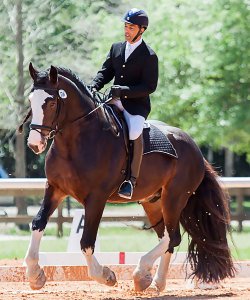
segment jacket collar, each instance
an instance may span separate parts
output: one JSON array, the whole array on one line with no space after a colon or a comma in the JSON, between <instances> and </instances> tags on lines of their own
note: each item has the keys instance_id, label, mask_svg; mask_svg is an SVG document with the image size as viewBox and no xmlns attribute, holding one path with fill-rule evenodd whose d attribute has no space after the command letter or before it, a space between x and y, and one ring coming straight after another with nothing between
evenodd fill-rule
<instances>
[{"instance_id":1,"label":"jacket collar","mask_svg":"<svg viewBox=\"0 0 250 300\"><path fill-rule=\"evenodd\" d=\"M125 61L125 53L126 45L126 41L122 43L121 48L121 56L124 63Z\"/></svg>"},{"instance_id":2,"label":"jacket collar","mask_svg":"<svg viewBox=\"0 0 250 300\"><path fill-rule=\"evenodd\" d=\"M145 46L146 45L144 41L142 39L142 43L131 53L126 62L127 62L134 59L135 58L142 52ZM125 63L125 55L126 41L122 43L121 48L121 53L122 59Z\"/></svg>"}]
</instances>

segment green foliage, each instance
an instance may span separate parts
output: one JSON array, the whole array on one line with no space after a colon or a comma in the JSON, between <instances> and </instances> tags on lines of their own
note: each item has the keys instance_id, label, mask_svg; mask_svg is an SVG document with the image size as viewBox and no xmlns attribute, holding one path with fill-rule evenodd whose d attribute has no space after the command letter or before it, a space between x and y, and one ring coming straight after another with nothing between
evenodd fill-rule
<instances>
[{"instance_id":1,"label":"green foliage","mask_svg":"<svg viewBox=\"0 0 250 300\"><path fill-rule=\"evenodd\" d=\"M25 256L27 249L28 249L29 241L28 239L22 239L18 240L10 240L2 242L3 241L0 242L6 245L5 247L1 247L0 254L0 259L23 259ZM67 248L67 240L65 239L58 239L54 238L56 239L43 239L41 243L41 246L40 251L43 252L65 252Z\"/></svg>"},{"instance_id":2,"label":"green foliage","mask_svg":"<svg viewBox=\"0 0 250 300\"><path fill-rule=\"evenodd\" d=\"M250 87L249 67L250 55L249 49L250 43L249 35L250 25L250 21L249 6L246 1L224 0L225 1L214 2L211 11L211 18L216 20L212 31L209 36L207 35L206 49L213 54L213 59L206 64L206 76L204 79L204 88L207 106L210 111L206 118L214 123L214 132L219 131L221 137L216 142L218 146L224 145L234 151L250 153L248 148L250 135L246 132L250 122L249 114L247 112L249 105L250 95L249 97ZM211 134L209 132L206 137L211 138Z\"/></svg>"}]
</instances>

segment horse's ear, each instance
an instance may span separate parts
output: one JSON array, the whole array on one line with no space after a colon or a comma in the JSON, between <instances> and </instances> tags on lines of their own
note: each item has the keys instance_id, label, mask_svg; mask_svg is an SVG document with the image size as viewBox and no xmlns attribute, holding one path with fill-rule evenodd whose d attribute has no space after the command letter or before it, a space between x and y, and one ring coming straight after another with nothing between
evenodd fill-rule
<instances>
[{"instance_id":1,"label":"horse's ear","mask_svg":"<svg viewBox=\"0 0 250 300\"><path fill-rule=\"evenodd\" d=\"M51 65L50 72L50 79L51 83L56 84L57 84L58 78L58 73L57 68Z\"/></svg>"},{"instance_id":2,"label":"horse's ear","mask_svg":"<svg viewBox=\"0 0 250 300\"><path fill-rule=\"evenodd\" d=\"M30 62L29 66L29 70L31 78L35 81L37 77L37 75L39 72L35 67L34 69L32 62Z\"/></svg>"}]
</instances>

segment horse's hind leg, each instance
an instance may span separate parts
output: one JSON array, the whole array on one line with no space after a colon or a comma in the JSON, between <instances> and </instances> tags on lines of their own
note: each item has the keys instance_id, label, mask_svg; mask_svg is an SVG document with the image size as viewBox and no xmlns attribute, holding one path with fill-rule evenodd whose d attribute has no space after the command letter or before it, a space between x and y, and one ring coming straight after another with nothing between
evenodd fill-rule
<instances>
[{"instance_id":1,"label":"horse's hind leg","mask_svg":"<svg viewBox=\"0 0 250 300\"><path fill-rule=\"evenodd\" d=\"M162 291L165 289L166 285L167 272L168 272L170 261L172 255L173 254L169 252L165 252L165 253L161 255L159 264L158 266L152 282L151 287L156 290L161 292Z\"/></svg>"},{"instance_id":2,"label":"horse's hind leg","mask_svg":"<svg viewBox=\"0 0 250 300\"><path fill-rule=\"evenodd\" d=\"M165 252L161 255L160 262L152 282L151 286L155 289L159 291L163 291L165 289L166 283L167 274L169 267L171 257L175 247L179 245L181 241L180 226L180 221L179 223L181 213L187 202L190 195L190 193L187 189L187 193L183 192L182 193L176 188L171 189L171 185L167 190L163 191L161 199L162 203L162 210L164 221L166 225L166 232L169 236L169 244Z\"/></svg>"},{"instance_id":3,"label":"horse's hind leg","mask_svg":"<svg viewBox=\"0 0 250 300\"><path fill-rule=\"evenodd\" d=\"M136 290L138 291L142 291L149 287L151 285L153 278L152 280L151 272L153 265L157 258L161 257L165 253L168 248L169 242L169 236L167 232L165 231L163 238L159 241L158 245L150 251L141 257L141 258L136 268L133 273L134 285ZM161 263L161 268L157 271L162 273L163 261Z\"/></svg>"},{"instance_id":4,"label":"horse's hind leg","mask_svg":"<svg viewBox=\"0 0 250 300\"><path fill-rule=\"evenodd\" d=\"M46 281L46 278L44 272L41 268L38 263L39 257L39 249L40 243L43 233L48 221L48 219L58 206L64 197L64 195L60 191L56 190L51 186L46 187L44 199L40 209L38 213L32 222L32 234L29 246L25 257L25 261L27 268L27 274L31 289L39 289L43 287Z\"/></svg>"},{"instance_id":5,"label":"horse's hind leg","mask_svg":"<svg viewBox=\"0 0 250 300\"><path fill-rule=\"evenodd\" d=\"M160 241L158 245L152 250L140 259L139 263L133 274L134 280L135 290L144 290L151 285L157 290L161 291L165 288L167 271L171 255L169 252L165 253L168 246L168 239L164 235L165 228L160 199L156 202L152 203L148 202L142 203L143 207L154 230L155 230ZM160 262L155 274L154 278L152 278L151 273L154 261L159 257L161 257Z\"/></svg>"},{"instance_id":6,"label":"horse's hind leg","mask_svg":"<svg viewBox=\"0 0 250 300\"><path fill-rule=\"evenodd\" d=\"M153 228L157 234L159 241L164 236L165 226L162 211L161 201L159 199L157 202L151 203L150 202L142 203L144 209ZM165 252L165 253L161 255L159 264L157 268L156 272L153 278L151 285L152 288L157 290L158 291L162 291L165 289L166 283L167 272L168 270L171 257L172 254L169 252Z\"/></svg>"},{"instance_id":7,"label":"horse's hind leg","mask_svg":"<svg viewBox=\"0 0 250 300\"><path fill-rule=\"evenodd\" d=\"M159 238L161 238L158 245L152 250L143 256L134 272L134 282L136 290L145 290L152 283L153 287L160 291L164 290L166 283L166 278L170 260L174 247L180 245L181 238L179 224L180 215L182 210L185 206L189 196L175 188L172 189L173 183L166 189L162 189L161 204L161 213L164 220L164 231L162 227L155 228ZM159 266L152 281L151 270L155 261L159 257L161 257ZM159 209L158 209L158 213L160 216ZM147 213L148 217L151 214Z\"/></svg>"}]
</instances>

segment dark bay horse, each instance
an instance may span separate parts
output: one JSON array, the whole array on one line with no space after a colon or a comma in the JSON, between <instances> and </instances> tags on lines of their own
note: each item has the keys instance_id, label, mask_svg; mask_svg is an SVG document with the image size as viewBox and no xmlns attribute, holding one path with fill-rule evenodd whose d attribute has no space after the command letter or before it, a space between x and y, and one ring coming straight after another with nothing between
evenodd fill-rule
<instances>
[{"instance_id":1,"label":"dark bay horse","mask_svg":"<svg viewBox=\"0 0 250 300\"><path fill-rule=\"evenodd\" d=\"M28 145L37 155L45 150L48 138L54 138L46 157L45 166L47 181L43 202L39 211L32 223L32 236L26 256L27 272L31 288L38 289L44 285L46 280L45 275L38 263L39 244L48 220L51 215L66 196L70 195L85 206L84 230L80 243L81 249L87 261L89 276L100 283L112 286L116 283L115 274L107 267L100 265L94 255L94 248L99 225L106 202L128 202L119 197L116 192L124 178L127 156L123 138L115 136L110 130L105 130L106 118L102 107L98 107L85 85L70 70L51 66L48 71L38 71L30 64L30 74L34 82L32 91L29 96L32 118L28 140ZM192 139L181 130L160 122L154 124L168 135L178 154L178 159L159 153L151 153L143 156L140 175L131 201L140 201L159 238L159 244L141 258L133 274L135 290L144 290L150 286L162 291L165 287L167 272L171 255L181 241L180 224L189 235L188 259L193 271L192 275L202 282L218 282L224 278L234 276L235 271L227 241L227 234L230 222L227 196L217 182L217 175L209 164L203 157L199 149ZM151 272L153 264L157 258L161 259L156 273L152 277ZM158 201L150 201L156 194L161 194Z\"/></svg>"}]
</instances>

